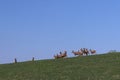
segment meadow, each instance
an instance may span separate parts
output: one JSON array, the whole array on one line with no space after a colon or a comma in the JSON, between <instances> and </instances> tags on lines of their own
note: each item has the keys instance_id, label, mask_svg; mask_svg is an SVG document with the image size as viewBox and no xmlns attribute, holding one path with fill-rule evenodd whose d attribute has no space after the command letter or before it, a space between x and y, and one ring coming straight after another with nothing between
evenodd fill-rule
<instances>
[{"instance_id":1,"label":"meadow","mask_svg":"<svg viewBox=\"0 0 120 80\"><path fill-rule=\"evenodd\" d=\"M7 64L0 64L0 80L120 80L120 53L118 52L114 53L112 53L96 55L84 56L75 57L67 58L56 59L44 60L32 61L22 62Z\"/></svg>"}]
</instances>

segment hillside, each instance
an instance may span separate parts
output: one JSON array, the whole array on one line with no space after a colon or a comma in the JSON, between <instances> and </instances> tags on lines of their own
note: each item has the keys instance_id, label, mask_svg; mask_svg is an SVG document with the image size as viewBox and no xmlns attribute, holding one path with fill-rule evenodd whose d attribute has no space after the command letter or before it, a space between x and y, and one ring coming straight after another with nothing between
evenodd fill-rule
<instances>
[{"instance_id":1,"label":"hillside","mask_svg":"<svg viewBox=\"0 0 120 80\"><path fill-rule=\"evenodd\" d=\"M120 53L111 53L107 54L97 55L90 56L78 57L63 59L44 60L37 61L31 62L32 61L18 63L16 64L1 64L0 67L0 80L120 80Z\"/></svg>"}]
</instances>

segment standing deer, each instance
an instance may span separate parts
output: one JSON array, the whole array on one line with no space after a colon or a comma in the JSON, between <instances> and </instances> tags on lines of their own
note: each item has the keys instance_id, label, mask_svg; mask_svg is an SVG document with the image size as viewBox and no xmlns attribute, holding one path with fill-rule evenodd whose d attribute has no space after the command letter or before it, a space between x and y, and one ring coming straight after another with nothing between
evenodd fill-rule
<instances>
[{"instance_id":1,"label":"standing deer","mask_svg":"<svg viewBox=\"0 0 120 80\"><path fill-rule=\"evenodd\" d=\"M64 53L60 52L59 56L58 54L56 55L54 55L54 57L55 59L67 57L67 51L64 51Z\"/></svg>"},{"instance_id":2,"label":"standing deer","mask_svg":"<svg viewBox=\"0 0 120 80\"><path fill-rule=\"evenodd\" d=\"M81 52L87 56L89 53L88 49L84 48L82 49L81 47L80 51L81 49Z\"/></svg>"},{"instance_id":3,"label":"standing deer","mask_svg":"<svg viewBox=\"0 0 120 80\"><path fill-rule=\"evenodd\" d=\"M67 57L67 51L64 51L64 53L61 52L60 54L62 58Z\"/></svg>"}]
</instances>

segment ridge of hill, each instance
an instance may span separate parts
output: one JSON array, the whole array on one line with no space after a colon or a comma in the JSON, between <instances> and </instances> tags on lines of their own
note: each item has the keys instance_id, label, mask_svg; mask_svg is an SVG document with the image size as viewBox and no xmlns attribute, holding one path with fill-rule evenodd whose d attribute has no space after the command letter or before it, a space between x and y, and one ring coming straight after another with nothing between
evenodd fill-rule
<instances>
[{"instance_id":1,"label":"ridge of hill","mask_svg":"<svg viewBox=\"0 0 120 80\"><path fill-rule=\"evenodd\" d=\"M84 56L69 58L60 59L44 60L40 60L32 62L32 61L16 63L17 64L0 64L0 80L120 80L120 52L116 53L114 53L104 54L98 55Z\"/></svg>"}]
</instances>

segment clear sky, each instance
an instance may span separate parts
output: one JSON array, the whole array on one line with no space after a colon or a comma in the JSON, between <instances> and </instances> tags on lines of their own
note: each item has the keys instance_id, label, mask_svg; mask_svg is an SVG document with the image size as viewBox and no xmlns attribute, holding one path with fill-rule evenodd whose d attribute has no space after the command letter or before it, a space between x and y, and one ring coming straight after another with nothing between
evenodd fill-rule
<instances>
[{"instance_id":1,"label":"clear sky","mask_svg":"<svg viewBox=\"0 0 120 80\"><path fill-rule=\"evenodd\" d=\"M53 58L53 55L58 53L61 51L67 50L68 52L68 56L75 56L70 52L73 50L77 50L80 48L96 49L98 54L104 53L109 51L110 50L115 50L120 51L120 0L0 0L0 63L8 63L13 62L14 58L17 58L19 62L20 61L24 61L31 60L33 56L36 59L49 59Z\"/></svg>"}]
</instances>

